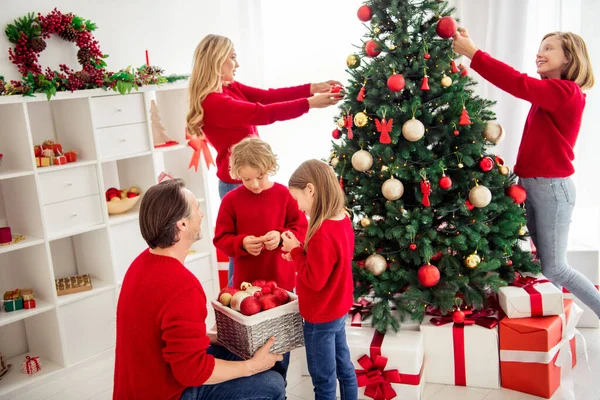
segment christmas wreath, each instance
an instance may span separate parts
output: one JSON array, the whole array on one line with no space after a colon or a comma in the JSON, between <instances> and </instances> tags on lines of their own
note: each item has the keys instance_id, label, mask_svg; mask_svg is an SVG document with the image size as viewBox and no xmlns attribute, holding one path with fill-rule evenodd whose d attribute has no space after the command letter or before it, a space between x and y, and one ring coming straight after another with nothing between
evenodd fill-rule
<instances>
[{"instance_id":1,"label":"christmas wreath","mask_svg":"<svg viewBox=\"0 0 600 400\"><path fill-rule=\"evenodd\" d=\"M39 14L30 13L8 25L5 30L8 40L16 46L9 49L9 58L16 66L23 77L22 81L12 81L6 84L0 75L0 95L45 93L49 99L58 91L71 91L83 89L102 88L118 90L122 95L142 85L166 83L188 78L185 75L163 76L161 68L144 65L139 68L128 67L116 73L107 71L105 59L109 56L101 52L98 42L91 33L97 28L96 23L71 13L65 14L55 9L45 16ZM64 64L60 64L60 71L54 71L49 68L43 69L38 61L39 55L46 47L46 40L56 33L61 39L75 43L78 49L77 56L81 69L76 71Z\"/></svg>"}]
</instances>

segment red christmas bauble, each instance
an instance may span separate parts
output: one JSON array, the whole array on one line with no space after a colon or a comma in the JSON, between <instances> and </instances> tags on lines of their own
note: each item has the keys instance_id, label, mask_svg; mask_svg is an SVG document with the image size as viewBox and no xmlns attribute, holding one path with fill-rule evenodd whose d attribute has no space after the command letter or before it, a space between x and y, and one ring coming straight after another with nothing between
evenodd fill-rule
<instances>
[{"instance_id":1,"label":"red christmas bauble","mask_svg":"<svg viewBox=\"0 0 600 400\"><path fill-rule=\"evenodd\" d=\"M441 37L447 39L452 38L455 34L457 30L458 26L456 20L450 16L446 16L441 18L438 22L436 28L436 33Z\"/></svg>"},{"instance_id":2,"label":"red christmas bauble","mask_svg":"<svg viewBox=\"0 0 600 400\"><path fill-rule=\"evenodd\" d=\"M430 59L430 54L429 53L425 53L424 56L424 57L426 60Z\"/></svg>"},{"instance_id":3,"label":"red christmas bauble","mask_svg":"<svg viewBox=\"0 0 600 400\"><path fill-rule=\"evenodd\" d=\"M440 251L430 258L435 261L441 259L442 257L442 252Z\"/></svg>"},{"instance_id":4,"label":"red christmas bauble","mask_svg":"<svg viewBox=\"0 0 600 400\"><path fill-rule=\"evenodd\" d=\"M469 211L473 210L476 207L467 199L465 202L466 205Z\"/></svg>"},{"instance_id":5,"label":"red christmas bauble","mask_svg":"<svg viewBox=\"0 0 600 400\"><path fill-rule=\"evenodd\" d=\"M506 264L509 266L512 266L513 265L513 261L509 259Z\"/></svg>"},{"instance_id":6,"label":"red christmas bauble","mask_svg":"<svg viewBox=\"0 0 600 400\"><path fill-rule=\"evenodd\" d=\"M459 130L454 130L453 132L454 136L459 136L460 133Z\"/></svg>"},{"instance_id":7,"label":"red christmas bauble","mask_svg":"<svg viewBox=\"0 0 600 400\"><path fill-rule=\"evenodd\" d=\"M483 172L487 172L491 171L494 167L494 161L489 157L485 157L481 159L479 163L480 168Z\"/></svg>"},{"instance_id":8,"label":"red christmas bauble","mask_svg":"<svg viewBox=\"0 0 600 400\"><path fill-rule=\"evenodd\" d=\"M516 184L513 184L506 189L506 194L512 198L513 198L514 202L518 204L521 204L525 202L526 198L526 191L524 187L520 185Z\"/></svg>"},{"instance_id":9,"label":"red christmas bauble","mask_svg":"<svg viewBox=\"0 0 600 400\"><path fill-rule=\"evenodd\" d=\"M365 51L369 57L375 57L381 53L381 51L379 47L373 40L370 40L366 42L365 47Z\"/></svg>"},{"instance_id":10,"label":"red christmas bauble","mask_svg":"<svg viewBox=\"0 0 600 400\"><path fill-rule=\"evenodd\" d=\"M363 22L368 22L372 17L372 10L369 5L364 5L360 7L359 8L357 12L358 19Z\"/></svg>"},{"instance_id":11,"label":"red christmas bauble","mask_svg":"<svg viewBox=\"0 0 600 400\"><path fill-rule=\"evenodd\" d=\"M338 129L334 129L332 133L332 137L335 139L339 139L341 134L339 130Z\"/></svg>"},{"instance_id":12,"label":"red christmas bauble","mask_svg":"<svg viewBox=\"0 0 600 400\"><path fill-rule=\"evenodd\" d=\"M387 85L389 89L390 90L394 92L398 92L405 88L405 80L402 74L393 74L388 78Z\"/></svg>"},{"instance_id":13,"label":"red christmas bauble","mask_svg":"<svg viewBox=\"0 0 600 400\"><path fill-rule=\"evenodd\" d=\"M505 163L504 159L500 156L496 155L495 158L496 165L497 164L502 165L506 164Z\"/></svg>"},{"instance_id":14,"label":"red christmas bauble","mask_svg":"<svg viewBox=\"0 0 600 400\"><path fill-rule=\"evenodd\" d=\"M414 251L415 250L417 249L417 245L415 243L411 243L409 246L409 249Z\"/></svg>"},{"instance_id":15,"label":"red christmas bauble","mask_svg":"<svg viewBox=\"0 0 600 400\"><path fill-rule=\"evenodd\" d=\"M428 287L433 287L439 282L440 278L440 273L439 269L435 266L430 264L427 264L420 267L418 271L418 280L423 286Z\"/></svg>"},{"instance_id":16,"label":"red christmas bauble","mask_svg":"<svg viewBox=\"0 0 600 400\"><path fill-rule=\"evenodd\" d=\"M331 90L331 93L338 93L342 91L343 90L343 86L339 85L338 86L337 84L333 86Z\"/></svg>"},{"instance_id":17,"label":"red christmas bauble","mask_svg":"<svg viewBox=\"0 0 600 400\"><path fill-rule=\"evenodd\" d=\"M451 178L445 175L441 177L439 181L439 185L442 189L446 190L450 188L452 186L452 182Z\"/></svg>"},{"instance_id":18,"label":"red christmas bauble","mask_svg":"<svg viewBox=\"0 0 600 400\"><path fill-rule=\"evenodd\" d=\"M452 321L455 323L464 323L465 319L465 315L463 311L459 310L457 310L453 312L452 317Z\"/></svg>"}]
</instances>

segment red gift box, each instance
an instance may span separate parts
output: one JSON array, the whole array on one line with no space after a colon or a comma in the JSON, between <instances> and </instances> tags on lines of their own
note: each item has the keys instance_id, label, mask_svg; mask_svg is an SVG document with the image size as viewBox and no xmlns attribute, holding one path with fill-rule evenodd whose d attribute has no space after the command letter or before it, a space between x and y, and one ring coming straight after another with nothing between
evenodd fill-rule
<instances>
[{"instance_id":1,"label":"red gift box","mask_svg":"<svg viewBox=\"0 0 600 400\"><path fill-rule=\"evenodd\" d=\"M72 151L68 151L70 152L66 152L64 155L66 158L68 163L75 162L77 161L77 156L76 152Z\"/></svg>"},{"instance_id":2,"label":"red gift box","mask_svg":"<svg viewBox=\"0 0 600 400\"><path fill-rule=\"evenodd\" d=\"M31 309L36 307L36 304L35 299L30 299L32 300L24 300L24 309Z\"/></svg>"},{"instance_id":3,"label":"red gift box","mask_svg":"<svg viewBox=\"0 0 600 400\"><path fill-rule=\"evenodd\" d=\"M57 155L54 159L54 165L63 165L67 163L67 159L66 156L62 155L58 156Z\"/></svg>"},{"instance_id":4,"label":"red gift box","mask_svg":"<svg viewBox=\"0 0 600 400\"><path fill-rule=\"evenodd\" d=\"M41 363L38 356L33 357L27 356L26 357L22 364L22 371L27 374L31 375L41 370Z\"/></svg>"},{"instance_id":5,"label":"red gift box","mask_svg":"<svg viewBox=\"0 0 600 400\"><path fill-rule=\"evenodd\" d=\"M37 157L41 157L42 155L42 150L41 146L36 146L38 145L34 146L34 156Z\"/></svg>"}]
</instances>

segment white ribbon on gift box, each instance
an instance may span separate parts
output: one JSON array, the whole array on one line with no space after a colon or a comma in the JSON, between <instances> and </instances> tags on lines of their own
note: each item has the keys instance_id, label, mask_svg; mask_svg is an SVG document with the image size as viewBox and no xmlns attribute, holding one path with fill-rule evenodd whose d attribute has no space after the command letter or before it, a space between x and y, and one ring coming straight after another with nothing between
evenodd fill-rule
<instances>
[{"instance_id":1,"label":"white ribbon on gift box","mask_svg":"<svg viewBox=\"0 0 600 400\"><path fill-rule=\"evenodd\" d=\"M561 341L547 352L516 350L500 350L500 361L510 362L537 363L548 364L559 352L555 365L562 368L571 366L572 355L570 344L570 340L577 336L581 339L583 346L585 358L589 369L589 363L587 349L587 345L585 339L575 327L584 311L574 302L571 306L570 316L567 322L566 314L561 314L560 317L562 321L562 334Z\"/></svg>"}]
</instances>

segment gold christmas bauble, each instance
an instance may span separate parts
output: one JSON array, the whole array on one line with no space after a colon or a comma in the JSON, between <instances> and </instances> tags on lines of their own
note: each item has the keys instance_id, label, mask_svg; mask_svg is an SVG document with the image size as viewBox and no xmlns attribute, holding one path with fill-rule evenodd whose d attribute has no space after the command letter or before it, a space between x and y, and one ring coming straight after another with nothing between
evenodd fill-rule
<instances>
[{"instance_id":1,"label":"gold christmas bauble","mask_svg":"<svg viewBox=\"0 0 600 400\"><path fill-rule=\"evenodd\" d=\"M507 176L508 175L510 171L508 167L504 166L499 166L499 172L503 175Z\"/></svg>"},{"instance_id":2,"label":"gold christmas bauble","mask_svg":"<svg viewBox=\"0 0 600 400\"><path fill-rule=\"evenodd\" d=\"M368 117L365 113L361 112L358 112L354 117L354 124L358 127L363 127L367 125L368 123Z\"/></svg>"},{"instance_id":3,"label":"gold christmas bauble","mask_svg":"<svg viewBox=\"0 0 600 400\"><path fill-rule=\"evenodd\" d=\"M458 168L463 168L464 166L464 164L462 163L458 163L457 167L458 165Z\"/></svg>"},{"instance_id":4,"label":"gold christmas bauble","mask_svg":"<svg viewBox=\"0 0 600 400\"><path fill-rule=\"evenodd\" d=\"M359 56L355 54L352 54L347 57L346 63L349 68L354 69L358 68L360 65L360 58Z\"/></svg>"},{"instance_id":5,"label":"gold christmas bauble","mask_svg":"<svg viewBox=\"0 0 600 400\"><path fill-rule=\"evenodd\" d=\"M477 254L476 252L467 257L465 260L465 264L467 267L472 269L478 267L481 262L481 258Z\"/></svg>"},{"instance_id":6,"label":"gold christmas bauble","mask_svg":"<svg viewBox=\"0 0 600 400\"><path fill-rule=\"evenodd\" d=\"M371 225L372 221L367 217L363 217L360 222L362 227L366 227L365 228Z\"/></svg>"},{"instance_id":7,"label":"gold christmas bauble","mask_svg":"<svg viewBox=\"0 0 600 400\"><path fill-rule=\"evenodd\" d=\"M377 27L374 29L374 33L379 34L380 32L380 28Z\"/></svg>"},{"instance_id":8,"label":"gold christmas bauble","mask_svg":"<svg viewBox=\"0 0 600 400\"><path fill-rule=\"evenodd\" d=\"M518 232L519 236L523 236L526 235L527 231L524 227L521 227Z\"/></svg>"},{"instance_id":9,"label":"gold christmas bauble","mask_svg":"<svg viewBox=\"0 0 600 400\"><path fill-rule=\"evenodd\" d=\"M368 151L364 150L360 150L355 152L353 156L351 161L352 165L356 170L360 172L364 172L368 170L372 167L373 163L373 157Z\"/></svg>"},{"instance_id":10,"label":"gold christmas bauble","mask_svg":"<svg viewBox=\"0 0 600 400\"><path fill-rule=\"evenodd\" d=\"M441 85L446 88L450 87L452 84L452 79L448 76L444 75L442 79L441 80Z\"/></svg>"},{"instance_id":11,"label":"gold christmas bauble","mask_svg":"<svg viewBox=\"0 0 600 400\"><path fill-rule=\"evenodd\" d=\"M504 135L505 135L503 127L498 123L494 121L488 121L485 128L483 133L483 137L488 141L496 144L503 139Z\"/></svg>"},{"instance_id":12,"label":"gold christmas bauble","mask_svg":"<svg viewBox=\"0 0 600 400\"><path fill-rule=\"evenodd\" d=\"M423 137L425 132L425 128L422 122L413 117L413 118L405 122L402 127L402 133L406 140L411 142L415 142L419 140Z\"/></svg>"},{"instance_id":13,"label":"gold christmas bauble","mask_svg":"<svg viewBox=\"0 0 600 400\"><path fill-rule=\"evenodd\" d=\"M345 124L344 118L340 117L337 121L336 123L337 127L341 129L344 128Z\"/></svg>"},{"instance_id":14,"label":"gold christmas bauble","mask_svg":"<svg viewBox=\"0 0 600 400\"><path fill-rule=\"evenodd\" d=\"M333 168L335 168L339 163L339 159L336 157L335 157L331 159L330 163Z\"/></svg>"},{"instance_id":15,"label":"gold christmas bauble","mask_svg":"<svg viewBox=\"0 0 600 400\"><path fill-rule=\"evenodd\" d=\"M474 207L481 208L486 207L490 203L492 198L492 194L490 190L486 187L482 185L477 185L470 190L469 195L469 200Z\"/></svg>"},{"instance_id":16,"label":"gold christmas bauble","mask_svg":"<svg viewBox=\"0 0 600 400\"><path fill-rule=\"evenodd\" d=\"M386 199L392 201L397 200L401 198L404 192L404 186L400 180L394 178L390 178L383 183L382 188L382 193Z\"/></svg>"},{"instance_id":17,"label":"gold christmas bauble","mask_svg":"<svg viewBox=\"0 0 600 400\"><path fill-rule=\"evenodd\" d=\"M366 259L365 263L365 267L369 272L375 276L381 275L387 268L387 260L382 256L378 254L372 254Z\"/></svg>"}]
</instances>

